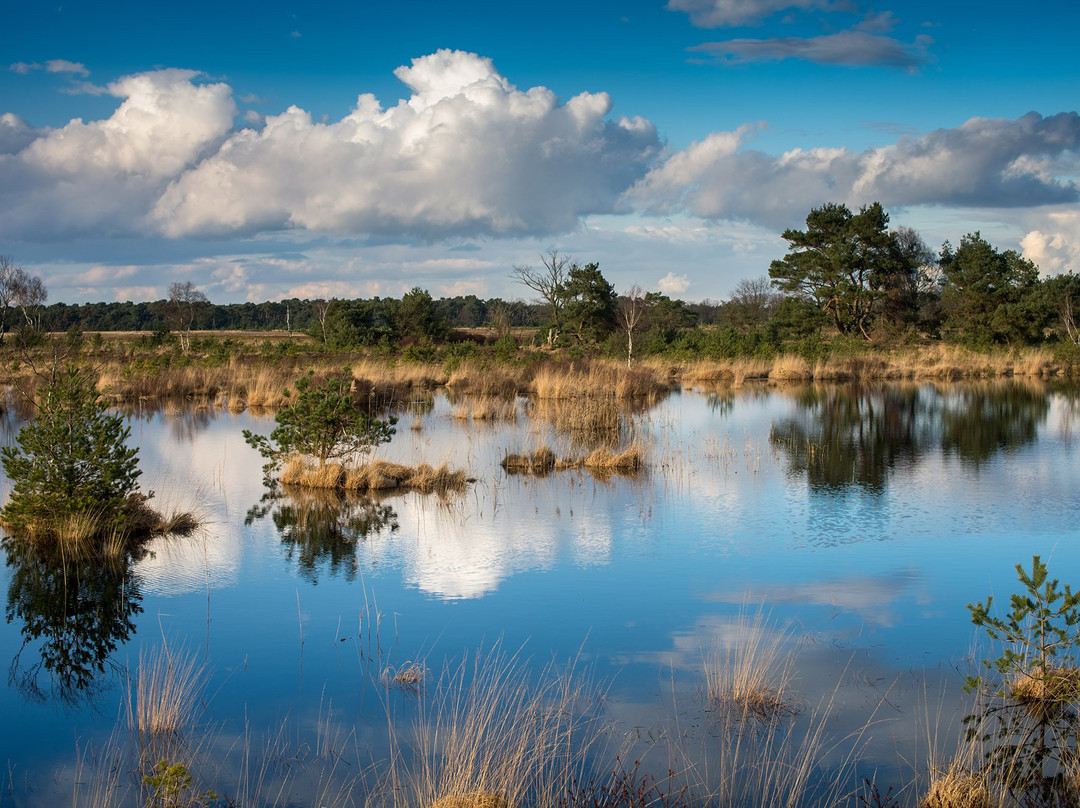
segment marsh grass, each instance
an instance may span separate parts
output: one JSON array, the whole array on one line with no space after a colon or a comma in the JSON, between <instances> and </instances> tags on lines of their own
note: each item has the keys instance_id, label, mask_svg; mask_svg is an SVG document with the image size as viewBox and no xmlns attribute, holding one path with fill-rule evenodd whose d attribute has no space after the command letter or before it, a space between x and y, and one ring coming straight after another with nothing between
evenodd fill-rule
<instances>
[{"instance_id":1,"label":"marsh grass","mask_svg":"<svg viewBox=\"0 0 1080 808\"><path fill-rule=\"evenodd\" d=\"M789 649L792 638L791 628L772 628L766 622L760 611L752 616L740 615L726 637L718 638L716 646L704 658L704 674L707 699L720 721L755 721L769 723L795 714L800 710L792 694L792 682L794 675L794 658Z\"/></svg>"},{"instance_id":2,"label":"marsh grass","mask_svg":"<svg viewBox=\"0 0 1080 808\"><path fill-rule=\"evenodd\" d=\"M141 653L135 683L134 704L128 721L143 741L165 737L176 737L193 725L206 683L206 670L195 654L182 649L172 650L164 645L154 651ZM129 687L129 710L132 696Z\"/></svg>"},{"instance_id":3,"label":"marsh grass","mask_svg":"<svg viewBox=\"0 0 1080 808\"><path fill-rule=\"evenodd\" d=\"M595 359L570 362L551 361L536 369L532 382L532 391L539 400L549 399L562 400L587 398L646 399L656 400L667 393L671 387L667 378L656 366L642 365L629 369L622 363Z\"/></svg>"},{"instance_id":4,"label":"marsh grass","mask_svg":"<svg viewBox=\"0 0 1080 808\"><path fill-rule=\"evenodd\" d=\"M412 466L379 459L372 459L358 466L327 462L321 466L301 456L294 456L284 463L278 479L284 485L317 490L338 490L351 493L365 493L407 491L423 493L454 494L464 492L468 481L465 471L452 469L446 462L437 467L424 463Z\"/></svg>"},{"instance_id":5,"label":"marsh grass","mask_svg":"<svg viewBox=\"0 0 1080 808\"><path fill-rule=\"evenodd\" d=\"M542 446L530 453L506 453L500 465L509 474L529 474L539 476L544 476L554 471L574 469L584 469L601 476L609 476L614 473L629 475L635 474L645 469L645 451L640 445L632 445L618 451L613 451L603 447L594 450L584 455L558 456L549 446Z\"/></svg>"},{"instance_id":6,"label":"marsh grass","mask_svg":"<svg viewBox=\"0 0 1080 808\"><path fill-rule=\"evenodd\" d=\"M529 676L526 659L497 647L465 656L458 665L448 664L438 682L421 696L410 738L393 737L398 751L392 754L389 772L379 772L379 778L389 789L385 796L392 807L441 805L492 808L505 805L556 808L566 784L580 778L589 754L602 738L604 726L590 710L597 702L598 692L587 677L549 665L536 676Z\"/></svg>"},{"instance_id":7,"label":"marsh grass","mask_svg":"<svg viewBox=\"0 0 1080 808\"><path fill-rule=\"evenodd\" d=\"M1080 695L1080 668L1071 665L1061 666L1051 666L1046 669L1037 665L1028 670L1016 672L1008 684L1009 697L1019 704L1037 721L1044 722L1054 719L1070 704L1075 703Z\"/></svg>"},{"instance_id":8,"label":"marsh grass","mask_svg":"<svg viewBox=\"0 0 1080 808\"><path fill-rule=\"evenodd\" d=\"M381 678L386 688L397 690L412 695L419 695L423 688L428 672L425 663L410 661L396 667L388 667L383 673Z\"/></svg>"}]
</instances>

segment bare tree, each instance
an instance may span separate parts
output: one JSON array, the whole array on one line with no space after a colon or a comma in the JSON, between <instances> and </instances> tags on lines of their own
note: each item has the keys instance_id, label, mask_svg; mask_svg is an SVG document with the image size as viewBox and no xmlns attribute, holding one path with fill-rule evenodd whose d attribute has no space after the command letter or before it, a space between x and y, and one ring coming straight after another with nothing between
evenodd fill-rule
<instances>
[{"instance_id":1,"label":"bare tree","mask_svg":"<svg viewBox=\"0 0 1080 808\"><path fill-rule=\"evenodd\" d=\"M540 256L544 269L536 269L527 265L514 265L510 277L539 294L548 305L551 311L551 319L553 326L548 333L547 340L549 347L553 345L561 330L560 316L566 301L565 288L568 277L568 266L571 260L567 257L560 256L557 250L553 249L546 255Z\"/></svg>"},{"instance_id":2,"label":"bare tree","mask_svg":"<svg viewBox=\"0 0 1080 808\"><path fill-rule=\"evenodd\" d=\"M8 329L8 313L13 303L18 275L24 271L17 267L11 256L0 256L0 343Z\"/></svg>"},{"instance_id":3,"label":"bare tree","mask_svg":"<svg viewBox=\"0 0 1080 808\"><path fill-rule=\"evenodd\" d=\"M189 281L172 283L169 287L169 297L167 307L167 318L178 330L182 351L186 353L190 350L190 333L192 325L200 309L209 303L209 298Z\"/></svg>"},{"instance_id":4,"label":"bare tree","mask_svg":"<svg viewBox=\"0 0 1080 808\"><path fill-rule=\"evenodd\" d=\"M512 329L512 325L511 316L509 308L504 301L499 300L491 307L489 319L489 326L494 332L497 339L503 338L510 334Z\"/></svg>"},{"instance_id":5,"label":"bare tree","mask_svg":"<svg viewBox=\"0 0 1080 808\"><path fill-rule=\"evenodd\" d=\"M631 367L633 351L633 340L634 334L646 310L647 305L645 292L640 286L634 285L619 300L616 315L617 325L627 336L627 368Z\"/></svg>"},{"instance_id":6,"label":"bare tree","mask_svg":"<svg viewBox=\"0 0 1080 808\"><path fill-rule=\"evenodd\" d=\"M327 346L328 340L326 322L332 300L317 299L313 303L314 312L320 324L321 334L323 344Z\"/></svg>"},{"instance_id":7,"label":"bare tree","mask_svg":"<svg viewBox=\"0 0 1080 808\"><path fill-rule=\"evenodd\" d=\"M767 321L783 297L775 291L769 277L762 277L740 280L734 288L730 302L735 305L739 321L743 324L759 324Z\"/></svg>"}]
</instances>

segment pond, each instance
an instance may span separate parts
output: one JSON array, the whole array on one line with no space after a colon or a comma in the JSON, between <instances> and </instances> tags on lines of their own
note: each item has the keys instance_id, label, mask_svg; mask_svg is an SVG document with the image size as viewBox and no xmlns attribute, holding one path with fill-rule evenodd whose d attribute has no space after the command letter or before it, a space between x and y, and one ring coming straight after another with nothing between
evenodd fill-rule
<instances>
[{"instance_id":1,"label":"pond","mask_svg":"<svg viewBox=\"0 0 1080 808\"><path fill-rule=\"evenodd\" d=\"M162 647L206 666L197 712L208 758L249 761L269 736L300 769L332 729L348 742L334 754L358 770L385 756L395 722L413 722L444 671L491 653L536 676L546 666L584 671L596 694L588 710L607 727L607 755L676 738L684 764L698 766L711 733L705 665L729 654L749 635L768 635L791 660L788 704L793 725L820 719L824 734L813 769L845 768L852 796L866 777L901 788L956 749L960 721L969 705L960 683L986 654L966 606L993 593L1002 601L1017 587L1014 566L1038 554L1064 582L1080 583L1080 390L1012 380L988 383L690 389L620 413L619 435L645 448L647 468L635 474L595 474L577 467L540 476L506 473L504 455L553 446L559 455L585 452L591 441L567 427L581 406L518 402L516 419L471 420L468 402L439 393L402 410L395 438L378 456L403 462L449 463L474 477L464 494L363 498L269 490L241 430L270 433L272 415L174 406L130 415L131 442L139 447L143 489L152 489L159 507L195 510L204 525L193 537L156 539L145 556L112 568L57 567L9 548L0 586L7 595L0 656L10 667L0 698L0 758L6 766L0 805L70 805L100 750L124 745L140 656ZM318 782L268 804L330 804ZM3 425L3 440L13 442L20 422L10 410ZM234 765L227 763L213 787L227 795ZM666 772L673 754L666 746L657 767Z\"/></svg>"}]
</instances>

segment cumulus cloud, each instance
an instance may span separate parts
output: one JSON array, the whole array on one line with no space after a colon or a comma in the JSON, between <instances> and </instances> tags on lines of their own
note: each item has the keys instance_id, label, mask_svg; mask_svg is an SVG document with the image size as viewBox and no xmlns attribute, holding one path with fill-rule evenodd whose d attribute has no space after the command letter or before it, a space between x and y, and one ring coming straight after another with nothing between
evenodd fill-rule
<instances>
[{"instance_id":1,"label":"cumulus cloud","mask_svg":"<svg viewBox=\"0 0 1080 808\"><path fill-rule=\"evenodd\" d=\"M664 277L659 280L657 284L660 291L666 295L673 296L677 296L686 292L690 285L690 281L687 275L677 275L673 272L668 272Z\"/></svg>"},{"instance_id":2,"label":"cumulus cloud","mask_svg":"<svg viewBox=\"0 0 1080 808\"><path fill-rule=\"evenodd\" d=\"M974 118L955 128L935 131L919 137L901 137L896 143L858 153L842 148L798 149L776 156L744 147L758 127L745 126L733 132L718 132L673 154L652 169L627 197L644 211L666 214L685 211L707 219L744 219L774 227L796 225L810 208L826 201L842 201L854 206L875 200L891 206L926 204L968 207L1019 207L1075 202L1080 196L1076 182L1067 178L1067 166L1075 173L1080 145L1080 114L1063 112L1048 118L1032 112L1016 120Z\"/></svg>"},{"instance_id":3,"label":"cumulus cloud","mask_svg":"<svg viewBox=\"0 0 1080 808\"><path fill-rule=\"evenodd\" d=\"M660 146L654 125L640 118L608 121L612 101L606 93L582 93L563 103L546 87L518 90L496 71L490 60L470 53L442 50L397 69L394 74L412 90L410 97L385 110L370 93L359 96L355 109L342 120L326 124L314 122L308 112L294 106L277 116L269 116L261 130L245 129L232 135L216 153L177 179L158 202L154 214L164 232L172 236L245 232L282 228L391 234L407 231L419 237L435 238L451 234L524 234L558 232L573 227L581 215L613 211L620 194L642 175Z\"/></svg>"},{"instance_id":4,"label":"cumulus cloud","mask_svg":"<svg viewBox=\"0 0 1080 808\"><path fill-rule=\"evenodd\" d=\"M688 14L693 25L706 28L739 26L757 24L779 12L793 9L803 11L814 9L825 9L847 6L828 0L669 0L666 9L684 12Z\"/></svg>"},{"instance_id":5,"label":"cumulus cloud","mask_svg":"<svg viewBox=\"0 0 1080 808\"><path fill-rule=\"evenodd\" d=\"M1041 227L1030 231L1019 241L1024 257L1034 262L1044 274L1059 274L1065 272L1080 272L1080 212L1073 210L1050 211Z\"/></svg>"},{"instance_id":6,"label":"cumulus cloud","mask_svg":"<svg viewBox=\"0 0 1080 808\"><path fill-rule=\"evenodd\" d=\"M129 76L107 86L109 93L124 100L106 120L86 122L76 118L62 128L31 132L13 115L0 120L0 184L0 233L38 239L64 234L145 231L145 215L170 179L192 164L231 129L236 108L226 84L196 84L194 71L169 69Z\"/></svg>"},{"instance_id":7,"label":"cumulus cloud","mask_svg":"<svg viewBox=\"0 0 1080 808\"><path fill-rule=\"evenodd\" d=\"M930 61L925 50L934 41L928 36L920 35L911 43L903 43L894 38L855 29L809 38L788 37L757 39L738 39L706 43L690 48L691 52L707 53L719 62L733 64L762 61L778 61L792 58L822 64L853 66L881 66L913 70Z\"/></svg>"}]
</instances>

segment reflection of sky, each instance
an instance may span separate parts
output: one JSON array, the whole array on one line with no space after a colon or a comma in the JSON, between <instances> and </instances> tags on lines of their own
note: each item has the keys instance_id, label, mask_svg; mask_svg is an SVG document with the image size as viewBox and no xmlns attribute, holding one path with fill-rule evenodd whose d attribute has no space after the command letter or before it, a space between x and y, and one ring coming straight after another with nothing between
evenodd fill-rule
<instances>
[{"instance_id":1,"label":"reflection of sky","mask_svg":"<svg viewBox=\"0 0 1080 808\"><path fill-rule=\"evenodd\" d=\"M653 463L645 477L604 482L578 470L539 478L506 475L498 465L505 452L534 448L553 439L551 429L526 422L469 425L455 418L441 396L417 432L404 420L383 458L457 466L478 478L465 495L447 502L414 494L389 499L401 529L368 535L357 548L361 574L353 581L323 573L316 586L298 576L269 517L245 526L244 518L263 493L260 457L239 437L243 427L268 433L273 419L219 411L204 419L165 413L132 421L132 438L140 447L143 487L155 489L158 506L193 508L206 519L207 528L191 540L154 543L154 555L137 565L145 596L136 639L120 655L131 660L141 644L181 640L207 654L214 675L212 713L225 721L246 714L269 724L289 712L309 716L323 697L355 715L370 716L359 674L377 621L384 658L444 657L504 635L509 647L524 643L539 662L582 654L602 676L614 676L612 713L655 714L659 668L693 681L701 648L739 611L760 603L777 623L790 622L800 640L800 686L810 698L848 681L862 715L886 681L915 700L909 671L929 668L932 687L957 682L950 666L970 652L973 636L965 604L1014 589L1013 565L1039 552L1065 581L1080 565L1080 463L1076 462L1075 406L1054 398L1033 442L996 453L978 467L931 449L889 471L880 493L858 487L818 490L790 469L785 453L768 442L771 425L798 415L798 406L785 392L744 390L717 408L700 394L674 395L638 421ZM9 687L0 701L4 716L53 732L54 741L0 743L0 760L27 754L68 758L72 730L100 734L113 724L117 687L94 714L64 715L47 706L27 705ZM17 625L0 627L0 653L10 660L19 640ZM897 737L917 736L909 721Z\"/></svg>"}]
</instances>

